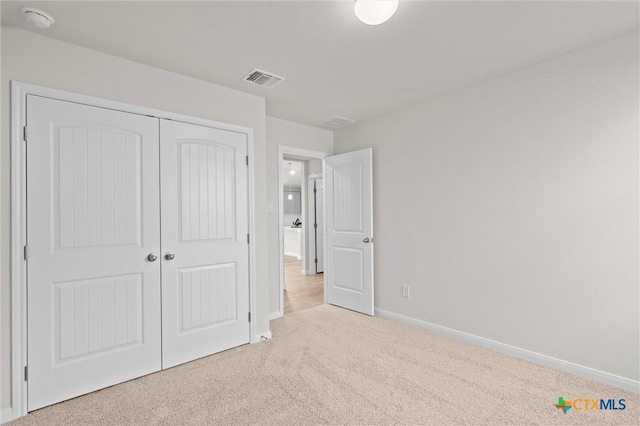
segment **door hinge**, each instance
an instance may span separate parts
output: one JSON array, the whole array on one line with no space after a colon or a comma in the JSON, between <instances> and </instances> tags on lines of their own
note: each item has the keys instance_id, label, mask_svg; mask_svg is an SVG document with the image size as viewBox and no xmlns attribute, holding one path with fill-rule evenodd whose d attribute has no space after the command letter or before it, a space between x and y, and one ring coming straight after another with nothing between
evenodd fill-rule
<instances>
[{"instance_id":1,"label":"door hinge","mask_svg":"<svg viewBox=\"0 0 640 426\"><path fill-rule=\"evenodd\" d=\"M316 194L317 192L317 190L314 186L313 193Z\"/></svg>"},{"instance_id":2,"label":"door hinge","mask_svg":"<svg viewBox=\"0 0 640 426\"><path fill-rule=\"evenodd\" d=\"M249 163L249 156L246 156L246 164L248 167Z\"/></svg>"},{"instance_id":3,"label":"door hinge","mask_svg":"<svg viewBox=\"0 0 640 426\"><path fill-rule=\"evenodd\" d=\"M251 322L251 312L248 312L248 321Z\"/></svg>"},{"instance_id":4,"label":"door hinge","mask_svg":"<svg viewBox=\"0 0 640 426\"><path fill-rule=\"evenodd\" d=\"M315 257L314 261L317 265L318 262L318 259L316 258Z\"/></svg>"},{"instance_id":5,"label":"door hinge","mask_svg":"<svg viewBox=\"0 0 640 426\"><path fill-rule=\"evenodd\" d=\"M26 365L24 368L24 381L28 381L28 368Z\"/></svg>"},{"instance_id":6,"label":"door hinge","mask_svg":"<svg viewBox=\"0 0 640 426\"><path fill-rule=\"evenodd\" d=\"M27 142L27 126L24 126L23 129L23 141L26 142Z\"/></svg>"},{"instance_id":7,"label":"door hinge","mask_svg":"<svg viewBox=\"0 0 640 426\"><path fill-rule=\"evenodd\" d=\"M249 245L250 241L250 235L248 232L247 237L247 242Z\"/></svg>"},{"instance_id":8,"label":"door hinge","mask_svg":"<svg viewBox=\"0 0 640 426\"><path fill-rule=\"evenodd\" d=\"M314 223L314 229L317 229L317 223Z\"/></svg>"},{"instance_id":9,"label":"door hinge","mask_svg":"<svg viewBox=\"0 0 640 426\"><path fill-rule=\"evenodd\" d=\"M26 244L23 248L23 257L25 261L28 259L28 247Z\"/></svg>"}]
</instances>

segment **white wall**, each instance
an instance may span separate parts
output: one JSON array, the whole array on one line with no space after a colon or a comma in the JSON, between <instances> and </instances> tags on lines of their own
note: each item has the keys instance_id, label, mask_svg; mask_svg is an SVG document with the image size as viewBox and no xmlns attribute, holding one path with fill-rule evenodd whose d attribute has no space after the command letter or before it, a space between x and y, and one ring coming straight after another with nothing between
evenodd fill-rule
<instances>
[{"instance_id":1,"label":"white wall","mask_svg":"<svg viewBox=\"0 0 640 426\"><path fill-rule=\"evenodd\" d=\"M313 159L315 160L308 160L306 163L306 167L305 169L306 173L306 177L310 176L311 175L318 174L322 173L322 160L318 159Z\"/></svg>"},{"instance_id":2,"label":"white wall","mask_svg":"<svg viewBox=\"0 0 640 426\"><path fill-rule=\"evenodd\" d=\"M336 131L335 144L336 153L372 146L374 156L375 302L377 308L470 333L638 381L639 377L639 82L639 47L637 31L460 90ZM402 284L411 285L411 299L401 298Z\"/></svg>"},{"instance_id":3,"label":"white wall","mask_svg":"<svg viewBox=\"0 0 640 426\"><path fill-rule=\"evenodd\" d=\"M281 145L328 153L333 153L333 132L272 117L266 117L267 163L267 202L272 208L268 215L269 230L268 239L269 289L270 312L275 316L279 311L280 295L279 272L279 227L278 178L279 169L278 160L278 145Z\"/></svg>"},{"instance_id":4,"label":"white wall","mask_svg":"<svg viewBox=\"0 0 640 426\"><path fill-rule=\"evenodd\" d=\"M1 264L0 287L0 338L1 344L0 363L1 385L0 408L5 409L10 406L10 312L9 307L10 285L9 278L10 194L9 81L16 80L168 111L250 127L254 129L254 145L256 225L253 241L256 245L257 254L255 275L256 279L258 310L254 315L258 331L267 331L269 311L267 279L268 275L267 252L266 184L265 99L244 93L72 45L16 29L2 27L2 127L0 151L0 179L1 233L0 260Z\"/></svg>"}]
</instances>

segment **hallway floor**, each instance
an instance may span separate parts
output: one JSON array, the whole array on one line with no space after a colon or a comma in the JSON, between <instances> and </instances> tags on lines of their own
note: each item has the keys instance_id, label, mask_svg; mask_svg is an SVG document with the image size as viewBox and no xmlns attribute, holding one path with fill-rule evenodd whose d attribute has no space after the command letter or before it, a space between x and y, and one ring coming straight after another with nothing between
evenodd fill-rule
<instances>
[{"instance_id":1,"label":"hallway floor","mask_svg":"<svg viewBox=\"0 0 640 426\"><path fill-rule=\"evenodd\" d=\"M323 277L322 273L314 275L305 275L301 274L302 268L302 262L295 257L284 255L284 262L285 284L286 289L284 293L284 315L313 307L324 303L324 297L323 292L324 290Z\"/></svg>"}]
</instances>

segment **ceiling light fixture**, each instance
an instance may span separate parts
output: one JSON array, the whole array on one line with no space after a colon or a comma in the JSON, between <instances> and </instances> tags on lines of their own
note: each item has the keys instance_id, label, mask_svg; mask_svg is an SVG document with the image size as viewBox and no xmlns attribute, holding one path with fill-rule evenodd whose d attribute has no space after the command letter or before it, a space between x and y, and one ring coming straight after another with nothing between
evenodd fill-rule
<instances>
[{"instance_id":1,"label":"ceiling light fixture","mask_svg":"<svg viewBox=\"0 0 640 426\"><path fill-rule=\"evenodd\" d=\"M45 29L49 28L55 21L53 17L47 13L41 10L34 8L30 7L26 7L21 9L23 15L28 22L38 28Z\"/></svg>"},{"instance_id":2,"label":"ceiling light fixture","mask_svg":"<svg viewBox=\"0 0 640 426\"><path fill-rule=\"evenodd\" d=\"M378 25L383 23L390 19L396 12L399 4L399 0L355 0L354 11L355 14L359 20L368 25Z\"/></svg>"}]
</instances>

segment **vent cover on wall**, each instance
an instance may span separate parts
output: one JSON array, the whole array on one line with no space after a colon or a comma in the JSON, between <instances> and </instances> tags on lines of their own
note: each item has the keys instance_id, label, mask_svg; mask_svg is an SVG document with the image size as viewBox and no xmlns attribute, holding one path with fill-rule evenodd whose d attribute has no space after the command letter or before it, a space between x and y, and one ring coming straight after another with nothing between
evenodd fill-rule
<instances>
[{"instance_id":1,"label":"vent cover on wall","mask_svg":"<svg viewBox=\"0 0 640 426\"><path fill-rule=\"evenodd\" d=\"M283 80L286 79L285 78L266 71L262 70L256 68L244 77L243 80L263 87L272 88Z\"/></svg>"},{"instance_id":2,"label":"vent cover on wall","mask_svg":"<svg viewBox=\"0 0 640 426\"><path fill-rule=\"evenodd\" d=\"M344 127L349 125L355 123L355 120L339 116L336 116L319 123L321 126L333 129Z\"/></svg>"}]
</instances>

